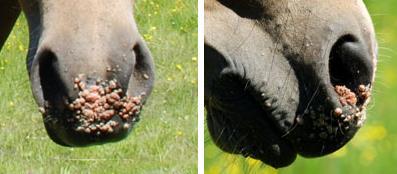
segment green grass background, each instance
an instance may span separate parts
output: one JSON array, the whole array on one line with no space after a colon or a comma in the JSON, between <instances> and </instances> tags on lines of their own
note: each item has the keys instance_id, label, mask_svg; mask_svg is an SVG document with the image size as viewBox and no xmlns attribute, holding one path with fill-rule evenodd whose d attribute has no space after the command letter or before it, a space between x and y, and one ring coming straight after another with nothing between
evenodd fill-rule
<instances>
[{"instance_id":1,"label":"green grass background","mask_svg":"<svg viewBox=\"0 0 397 174\"><path fill-rule=\"evenodd\" d=\"M335 153L326 157L311 159L299 158L289 167L277 170L262 164L258 161L234 155L229 155L222 152L212 144L207 131L205 137L205 173L223 173L227 174L232 173L278 173L282 174L301 173L308 174L306 173L336 174L340 173L361 174L397 173L397 86L397 0L364 0L367 6L373 19L376 30L379 47L378 67L375 86L372 99L367 116L367 122L348 145Z\"/></svg>"},{"instance_id":2,"label":"green grass background","mask_svg":"<svg viewBox=\"0 0 397 174\"><path fill-rule=\"evenodd\" d=\"M57 145L50 140L45 131L40 114L31 94L25 60L28 43L28 34L25 17L21 16L15 26L3 49L0 53L0 173L109 173L145 173L149 174L166 173L178 173L185 174L197 172L197 4L196 0L138 0L135 8L135 12L140 31L147 41L155 60L156 68L156 81L154 91L145 107L140 121L128 138L120 142L84 148L67 148Z\"/></svg>"}]
</instances>

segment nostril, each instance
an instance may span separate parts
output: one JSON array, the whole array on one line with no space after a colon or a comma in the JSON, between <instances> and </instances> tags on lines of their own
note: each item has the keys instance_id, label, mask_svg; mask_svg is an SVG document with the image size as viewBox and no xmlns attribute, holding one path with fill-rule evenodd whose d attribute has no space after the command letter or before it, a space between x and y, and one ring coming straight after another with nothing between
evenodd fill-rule
<instances>
[{"instance_id":1,"label":"nostril","mask_svg":"<svg viewBox=\"0 0 397 174\"><path fill-rule=\"evenodd\" d=\"M155 77L153 60L149 50L145 43L140 41L133 46L131 50L134 56L135 60L134 61L135 65L132 67L130 72L127 72L129 78L124 83L120 81L123 84L128 84L128 86L124 86L129 88L134 90L128 90L127 93L131 96L135 96L140 95L145 92L146 96L150 95L154 82Z\"/></svg>"},{"instance_id":2,"label":"nostril","mask_svg":"<svg viewBox=\"0 0 397 174\"><path fill-rule=\"evenodd\" d=\"M48 104L55 106L62 106L63 97L66 96L66 90L62 80L61 80L59 72L59 66L56 55L53 52L49 51L45 51L38 57L39 63L39 72L40 84L42 89L44 100L48 102Z\"/></svg>"},{"instance_id":3,"label":"nostril","mask_svg":"<svg viewBox=\"0 0 397 174\"><path fill-rule=\"evenodd\" d=\"M152 81L154 77L153 78L154 75L152 71L153 68L152 65L150 52L148 52L146 45L144 45L143 43L139 43L133 46L133 52L135 55L135 61L134 72L136 77L143 80L150 80Z\"/></svg>"},{"instance_id":4,"label":"nostril","mask_svg":"<svg viewBox=\"0 0 397 174\"><path fill-rule=\"evenodd\" d=\"M352 35L345 35L338 40L332 48L329 59L329 67L330 79L333 86L339 85L343 85L351 89L355 89L362 84L366 85L370 84L373 74L373 65L371 59L371 57L363 43L358 39Z\"/></svg>"}]
</instances>

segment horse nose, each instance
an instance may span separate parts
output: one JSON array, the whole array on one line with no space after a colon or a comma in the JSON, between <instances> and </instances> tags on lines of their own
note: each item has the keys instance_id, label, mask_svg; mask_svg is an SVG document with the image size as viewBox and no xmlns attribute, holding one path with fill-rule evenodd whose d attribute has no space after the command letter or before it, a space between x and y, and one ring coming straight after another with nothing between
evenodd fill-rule
<instances>
[{"instance_id":1,"label":"horse nose","mask_svg":"<svg viewBox=\"0 0 397 174\"><path fill-rule=\"evenodd\" d=\"M133 125L139 120L139 114L145 99L150 91L153 77L151 60L148 53L136 46L131 54L127 56L115 56L110 60L103 58L94 59L96 62L89 64L89 58L73 62L71 57L62 52L56 52L48 48L39 50L30 68L30 75L32 83L32 90L37 102L42 108L44 122L47 132L53 141L61 145L74 146L84 146L94 144L100 144L120 140L126 137L131 130Z\"/></svg>"},{"instance_id":2,"label":"horse nose","mask_svg":"<svg viewBox=\"0 0 397 174\"><path fill-rule=\"evenodd\" d=\"M338 40L334 45L331 51L329 61L329 71L331 83L335 86L336 85L344 85L350 89L354 89L360 85L369 85L372 81L374 73L375 64L371 54L369 48L366 43L358 38L351 35L345 35Z\"/></svg>"}]
</instances>

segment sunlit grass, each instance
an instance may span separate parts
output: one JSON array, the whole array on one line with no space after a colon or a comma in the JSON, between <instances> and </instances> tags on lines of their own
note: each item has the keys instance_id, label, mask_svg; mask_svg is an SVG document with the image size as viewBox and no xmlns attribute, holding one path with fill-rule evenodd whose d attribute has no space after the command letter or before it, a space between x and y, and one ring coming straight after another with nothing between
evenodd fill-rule
<instances>
[{"instance_id":1,"label":"sunlit grass","mask_svg":"<svg viewBox=\"0 0 397 174\"><path fill-rule=\"evenodd\" d=\"M348 145L336 152L326 157L312 159L308 159L299 157L291 166L280 170L275 170L268 166L262 164L261 162L250 159L246 159L240 156L226 154L220 151L212 142L209 137L208 133L206 134L205 151L205 169L206 173L222 173L226 174L241 173L280 173L284 174L295 173L320 173L324 174L347 173L360 173L364 174L371 173L396 173L397 151L397 122L395 118L397 114L397 31L397 1L387 0L382 1L370 0L364 1L367 4L375 25L379 44L378 70L374 92L367 116L367 122Z\"/></svg>"},{"instance_id":2,"label":"sunlit grass","mask_svg":"<svg viewBox=\"0 0 397 174\"><path fill-rule=\"evenodd\" d=\"M192 0L175 1L155 0L138 0L135 11L140 33L148 40L148 44L155 60L156 68L156 80L154 90L142 114L141 120L127 139L116 143L84 148L67 148L57 145L50 140L45 132L41 117L31 94L25 60L28 43L28 33L25 19L21 16L14 29L0 54L0 173L184 173L197 173L197 10L196 1Z\"/></svg>"}]
</instances>

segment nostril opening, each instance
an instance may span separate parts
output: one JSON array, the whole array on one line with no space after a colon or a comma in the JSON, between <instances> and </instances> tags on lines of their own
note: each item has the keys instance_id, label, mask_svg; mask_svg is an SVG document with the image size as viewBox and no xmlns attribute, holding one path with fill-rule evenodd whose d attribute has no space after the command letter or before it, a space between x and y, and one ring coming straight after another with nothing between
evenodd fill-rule
<instances>
[{"instance_id":1,"label":"nostril opening","mask_svg":"<svg viewBox=\"0 0 397 174\"><path fill-rule=\"evenodd\" d=\"M344 59L343 55L341 48L344 43L349 42L354 42L356 39L351 35L346 35L338 40L331 50L329 61L329 67L331 82L334 86L337 85L344 85L351 86L351 84L350 84L354 78L355 74L350 67L350 63L349 65Z\"/></svg>"},{"instance_id":2,"label":"nostril opening","mask_svg":"<svg viewBox=\"0 0 397 174\"><path fill-rule=\"evenodd\" d=\"M135 54L136 57L134 69L137 71L142 71L142 69L144 69L146 65L144 63L144 56L141 54L143 54L140 48L139 44L135 44L137 45L134 45L133 50Z\"/></svg>"},{"instance_id":3,"label":"nostril opening","mask_svg":"<svg viewBox=\"0 0 397 174\"><path fill-rule=\"evenodd\" d=\"M369 85L372 78L373 66L371 61L370 56L365 48L357 38L352 35L345 35L338 40L332 48L329 59L329 67L330 79L333 86L339 85L343 85L350 89L357 89L358 86L362 84L365 85Z\"/></svg>"},{"instance_id":4,"label":"nostril opening","mask_svg":"<svg viewBox=\"0 0 397 174\"><path fill-rule=\"evenodd\" d=\"M144 94L147 96L150 95L154 82L155 76L154 71L154 67L150 53L149 49L147 47L144 42L138 41L131 49L131 50L133 54L133 58L135 58L133 64L127 73L126 71L125 74L127 74L132 78L128 78L125 84L129 84L126 87L126 92L128 86L128 95L134 96Z\"/></svg>"},{"instance_id":5,"label":"nostril opening","mask_svg":"<svg viewBox=\"0 0 397 174\"><path fill-rule=\"evenodd\" d=\"M58 64L56 55L53 52L49 51L45 51L40 55L39 60L39 72L40 84L42 89L44 100L47 101L50 106L63 106L63 101L64 101L63 97L66 96L66 91L65 86L62 81L60 77Z\"/></svg>"},{"instance_id":6,"label":"nostril opening","mask_svg":"<svg viewBox=\"0 0 397 174\"><path fill-rule=\"evenodd\" d=\"M139 43L133 46L133 52L135 55L134 76L135 75L136 78L142 80L140 81L152 79L155 77L150 77L154 75L151 72L151 66L148 59L149 57L148 53L146 52L144 46L140 43Z\"/></svg>"}]
</instances>

